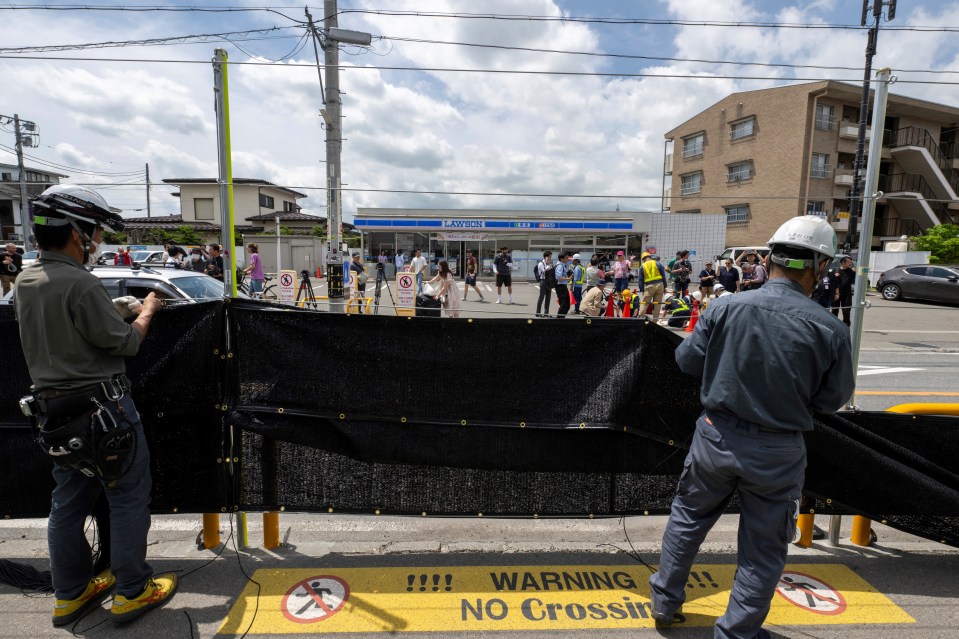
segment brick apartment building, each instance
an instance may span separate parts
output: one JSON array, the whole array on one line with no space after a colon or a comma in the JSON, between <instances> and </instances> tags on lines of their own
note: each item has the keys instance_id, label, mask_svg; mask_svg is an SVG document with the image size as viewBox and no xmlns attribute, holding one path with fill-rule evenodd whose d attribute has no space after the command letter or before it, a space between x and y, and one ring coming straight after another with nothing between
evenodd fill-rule
<instances>
[{"instance_id":1,"label":"brick apartment building","mask_svg":"<svg viewBox=\"0 0 959 639\"><path fill-rule=\"evenodd\" d=\"M665 165L664 208L672 213L723 214L727 219L727 246L763 244L788 217L810 213L828 218L842 240L848 227L849 193L857 141L861 87L833 81L819 82L734 93L669 132ZM885 194L877 203L873 246L880 248L883 240L918 235L938 224L959 222L959 152L956 136L959 108L889 94L878 189Z\"/></svg>"}]
</instances>

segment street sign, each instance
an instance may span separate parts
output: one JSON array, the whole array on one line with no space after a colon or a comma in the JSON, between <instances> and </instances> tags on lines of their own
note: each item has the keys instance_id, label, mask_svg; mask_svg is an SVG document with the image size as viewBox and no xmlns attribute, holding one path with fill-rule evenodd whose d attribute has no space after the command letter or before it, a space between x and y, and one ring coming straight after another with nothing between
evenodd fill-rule
<instances>
[{"instance_id":1,"label":"street sign","mask_svg":"<svg viewBox=\"0 0 959 639\"><path fill-rule=\"evenodd\" d=\"M279 301L282 302L292 302L295 300L296 292L296 287L297 273L292 270L282 270L279 277L280 292Z\"/></svg>"},{"instance_id":2,"label":"street sign","mask_svg":"<svg viewBox=\"0 0 959 639\"><path fill-rule=\"evenodd\" d=\"M396 312L396 316L415 316L416 289L416 278L414 274L407 272L402 272L396 275L397 289Z\"/></svg>"}]
</instances>

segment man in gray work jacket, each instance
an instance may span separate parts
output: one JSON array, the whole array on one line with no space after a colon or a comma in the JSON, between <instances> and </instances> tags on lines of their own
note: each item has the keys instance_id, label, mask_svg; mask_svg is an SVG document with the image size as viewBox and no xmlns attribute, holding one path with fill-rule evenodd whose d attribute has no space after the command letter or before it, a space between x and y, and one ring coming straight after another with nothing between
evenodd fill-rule
<instances>
[{"instance_id":1,"label":"man in gray work jacket","mask_svg":"<svg viewBox=\"0 0 959 639\"><path fill-rule=\"evenodd\" d=\"M55 185L31 202L34 233L41 252L39 262L21 275L14 300L22 346L32 382L31 395L20 400L25 413L32 415L40 429L37 440L54 461L54 486L48 528L48 542L55 598L52 625L64 626L79 620L116 590L110 614L113 623L123 624L169 601L177 588L176 574L155 575L146 561L147 534L150 527L150 456L137 410L131 397L124 357L136 355L160 301L151 292L141 304L134 298L111 299L99 279L83 267L96 262L102 245L103 227L122 231L123 221L95 191L73 185ZM110 511L110 569L94 576L91 552L84 533L85 522L100 494L105 491ZM136 314L131 325L122 317Z\"/></svg>"},{"instance_id":2,"label":"man in gray work jacket","mask_svg":"<svg viewBox=\"0 0 959 639\"><path fill-rule=\"evenodd\" d=\"M737 571L726 611L715 623L715 639L763 639L770 636L762 627L783 569L798 513L806 461L804 432L813 429L813 411L836 412L852 395L854 380L848 327L809 298L836 251L836 235L825 220L812 215L790 219L769 239L770 280L759 290L714 299L703 314L691 336L678 347L675 359L683 372L702 377L701 402L705 409L698 420L663 540L659 571L650 577L653 616L660 625L680 622L688 575L702 541L738 489L741 506Z\"/></svg>"}]
</instances>

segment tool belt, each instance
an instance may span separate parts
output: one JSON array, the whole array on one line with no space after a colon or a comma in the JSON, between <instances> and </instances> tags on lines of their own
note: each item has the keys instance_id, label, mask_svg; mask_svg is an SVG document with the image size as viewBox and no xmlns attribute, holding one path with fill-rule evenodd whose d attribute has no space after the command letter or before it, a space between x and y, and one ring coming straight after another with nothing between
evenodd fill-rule
<instances>
[{"instance_id":1,"label":"tool belt","mask_svg":"<svg viewBox=\"0 0 959 639\"><path fill-rule=\"evenodd\" d=\"M46 390L19 400L24 413L35 418L38 428L37 443L59 465L77 470L90 477L100 477L109 488L118 481L128 466L125 462L135 451L136 436L133 425L122 417L119 421L104 407L104 403L117 402L131 389L129 379L123 374L109 380L76 389L62 390Z\"/></svg>"}]
</instances>

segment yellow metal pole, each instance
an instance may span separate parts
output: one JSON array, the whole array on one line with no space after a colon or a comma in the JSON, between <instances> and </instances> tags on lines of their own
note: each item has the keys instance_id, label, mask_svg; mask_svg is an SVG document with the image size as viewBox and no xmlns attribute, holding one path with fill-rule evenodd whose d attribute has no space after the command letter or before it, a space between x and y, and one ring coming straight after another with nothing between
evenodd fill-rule
<instances>
[{"instance_id":1,"label":"yellow metal pole","mask_svg":"<svg viewBox=\"0 0 959 639\"><path fill-rule=\"evenodd\" d=\"M275 511L263 513L264 544L264 548L269 549L273 549L280 546L279 520L279 513Z\"/></svg>"},{"instance_id":2,"label":"yellow metal pole","mask_svg":"<svg viewBox=\"0 0 959 639\"><path fill-rule=\"evenodd\" d=\"M237 523L238 543L240 548L245 548L249 546L249 542L248 519L246 511L240 511L237 515Z\"/></svg>"},{"instance_id":3,"label":"yellow metal pole","mask_svg":"<svg viewBox=\"0 0 959 639\"><path fill-rule=\"evenodd\" d=\"M210 549L220 545L219 524L219 513L203 513L203 543L205 549Z\"/></svg>"},{"instance_id":4,"label":"yellow metal pole","mask_svg":"<svg viewBox=\"0 0 959 639\"><path fill-rule=\"evenodd\" d=\"M805 548L809 548L812 546L814 526L814 514L799 514L797 522L797 527L800 532L800 537L796 544L800 547Z\"/></svg>"},{"instance_id":5,"label":"yellow metal pole","mask_svg":"<svg viewBox=\"0 0 959 639\"><path fill-rule=\"evenodd\" d=\"M861 546L867 546L871 545L871 519L858 515L853 515L852 530L850 540L854 545Z\"/></svg>"},{"instance_id":6,"label":"yellow metal pole","mask_svg":"<svg viewBox=\"0 0 959 639\"><path fill-rule=\"evenodd\" d=\"M900 404L887 409L887 412L900 413L905 413L919 415L942 415L955 416L959 415L959 403L933 403L910 403Z\"/></svg>"}]
</instances>

